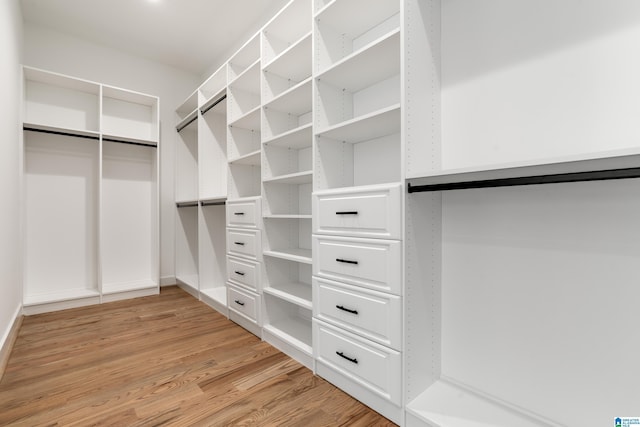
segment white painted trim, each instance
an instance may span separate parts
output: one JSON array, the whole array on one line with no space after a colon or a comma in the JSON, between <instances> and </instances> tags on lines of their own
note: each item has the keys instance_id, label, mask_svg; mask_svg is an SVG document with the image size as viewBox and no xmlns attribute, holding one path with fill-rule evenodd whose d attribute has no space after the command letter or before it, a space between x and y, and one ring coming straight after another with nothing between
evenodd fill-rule
<instances>
[{"instance_id":1,"label":"white painted trim","mask_svg":"<svg viewBox=\"0 0 640 427\"><path fill-rule=\"evenodd\" d=\"M177 285L176 277L174 276L165 276L160 278L160 287L172 286Z\"/></svg>"},{"instance_id":2,"label":"white painted trim","mask_svg":"<svg viewBox=\"0 0 640 427\"><path fill-rule=\"evenodd\" d=\"M22 314L22 305L19 305L16 310L13 316L13 320L9 328L4 333L0 342L0 380L3 375L16 339L24 316Z\"/></svg>"}]
</instances>

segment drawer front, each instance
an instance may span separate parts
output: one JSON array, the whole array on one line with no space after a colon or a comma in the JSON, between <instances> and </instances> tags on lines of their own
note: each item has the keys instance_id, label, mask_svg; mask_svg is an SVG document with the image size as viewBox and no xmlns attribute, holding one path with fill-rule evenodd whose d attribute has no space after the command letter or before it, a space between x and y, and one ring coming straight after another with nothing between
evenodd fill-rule
<instances>
[{"instance_id":1,"label":"drawer front","mask_svg":"<svg viewBox=\"0 0 640 427\"><path fill-rule=\"evenodd\" d=\"M233 286L228 286L228 303L229 309L234 311L244 316L252 321L257 322L258 320L259 296L248 291L245 291Z\"/></svg>"},{"instance_id":2,"label":"drawer front","mask_svg":"<svg viewBox=\"0 0 640 427\"><path fill-rule=\"evenodd\" d=\"M229 254L232 255L254 259L258 259L258 255L261 254L261 248L259 231L255 230L227 229L227 249Z\"/></svg>"},{"instance_id":3,"label":"drawer front","mask_svg":"<svg viewBox=\"0 0 640 427\"><path fill-rule=\"evenodd\" d=\"M313 228L315 233L321 234L394 239L401 239L401 188L399 184L392 186L382 186L355 192L345 192L315 193L313 199Z\"/></svg>"},{"instance_id":4,"label":"drawer front","mask_svg":"<svg viewBox=\"0 0 640 427\"><path fill-rule=\"evenodd\" d=\"M400 406L401 396L401 353L360 338L352 334L345 332L319 321L314 320L314 332L317 344L316 353L317 361L341 373L377 394Z\"/></svg>"},{"instance_id":5,"label":"drawer front","mask_svg":"<svg viewBox=\"0 0 640 427\"><path fill-rule=\"evenodd\" d=\"M392 241L369 239L344 239L320 236L313 236L315 261L313 265L313 271L314 275L324 278L335 280L380 291L387 292L397 295L401 295L401 243L397 241Z\"/></svg>"},{"instance_id":6,"label":"drawer front","mask_svg":"<svg viewBox=\"0 0 640 427\"><path fill-rule=\"evenodd\" d=\"M260 211L259 200L249 200L251 201L229 202L226 205L226 209L227 227L257 227L258 219L260 216Z\"/></svg>"},{"instance_id":7,"label":"drawer front","mask_svg":"<svg viewBox=\"0 0 640 427\"><path fill-rule=\"evenodd\" d=\"M245 286L255 290L260 289L260 282L259 265L253 262L231 257L227 257L227 272L228 280L237 284Z\"/></svg>"},{"instance_id":8,"label":"drawer front","mask_svg":"<svg viewBox=\"0 0 640 427\"><path fill-rule=\"evenodd\" d=\"M326 280L314 278L313 285L314 317L327 322L347 329L360 335L397 350L401 350L401 298L397 296L363 289Z\"/></svg>"}]
</instances>

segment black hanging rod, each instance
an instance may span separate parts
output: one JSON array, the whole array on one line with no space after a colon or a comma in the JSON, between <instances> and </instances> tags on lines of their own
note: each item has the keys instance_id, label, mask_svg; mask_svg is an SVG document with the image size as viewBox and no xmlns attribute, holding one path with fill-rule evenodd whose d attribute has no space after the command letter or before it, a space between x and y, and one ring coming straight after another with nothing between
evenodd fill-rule
<instances>
[{"instance_id":1,"label":"black hanging rod","mask_svg":"<svg viewBox=\"0 0 640 427\"><path fill-rule=\"evenodd\" d=\"M99 136L95 135L87 135L79 134L68 132L41 129L24 126L22 130L28 131L37 132L56 135L67 136L82 138L94 140L99 140Z\"/></svg>"},{"instance_id":2,"label":"black hanging rod","mask_svg":"<svg viewBox=\"0 0 640 427\"><path fill-rule=\"evenodd\" d=\"M507 178L478 180L435 184L415 185L408 184L408 193L427 192L482 188L531 185L590 181L605 180L640 178L640 167L636 168L628 168L566 173Z\"/></svg>"},{"instance_id":3,"label":"black hanging rod","mask_svg":"<svg viewBox=\"0 0 640 427\"><path fill-rule=\"evenodd\" d=\"M157 145L130 141L123 140L103 137L103 141L118 143L140 146L146 147L157 148Z\"/></svg>"},{"instance_id":4,"label":"black hanging rod","mask_svg":"<svg viewBox=\"0 0 640 427\"><path fill-rule=\"evenodd\" d=\"M180 126L177 126L176 129L178 133L182 131L185 128L198 119L198 115L196 114L193 118L186 123Z\"/></svg>"},{"instance_id":5,"label":"black hanging rod","mask_svg":"<svg viewBox=\"0 0 640 427\"><path fill-rule=\"evenodd\" d=\"M200 110L201 114L203 115L227 98L227 96L225 93L223 96L214 102L210 105L205 108Z\"/></svg>"},{"instance_id":6,"label":"black hanging rod","mask_svg":"<svg viewBox=\"0 0 640 427\"><path fill-rule=\"evenodd\" d=\"M201 201L200 204L202 207L209 206L215 206L224 205L227 203L224 201Z\"/></svg>"},{"instance_id":7,"label":"black hanging rod","mask_svg":"<svg viewBox=\"0 0 640 427\"><path fill-rule=\"evenodd\" d=\"M179 208L190 207L196 207L198 206L198 202L196 201L190 201L188 202L176 202L176 206Z\"/></svg>"}]
</instances>

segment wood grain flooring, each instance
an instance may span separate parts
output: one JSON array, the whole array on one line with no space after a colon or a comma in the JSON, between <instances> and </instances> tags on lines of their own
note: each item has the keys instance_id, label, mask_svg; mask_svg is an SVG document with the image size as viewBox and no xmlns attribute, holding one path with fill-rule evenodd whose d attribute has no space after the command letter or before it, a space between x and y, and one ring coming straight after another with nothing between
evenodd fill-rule
<instances>
[{"instance_id":1,"label":"wood grain flooring","mask_svg":"<svg viewBox=\"0 0 640 427\"><path fill-rule=\"evenodd\" d=\"M0 425L5 426L372 426L391 426L395 425L274 348L235 324L177 287L163 288L160 295L26 317L20 330L0 385Z\"/></svg>"}]
</instances>

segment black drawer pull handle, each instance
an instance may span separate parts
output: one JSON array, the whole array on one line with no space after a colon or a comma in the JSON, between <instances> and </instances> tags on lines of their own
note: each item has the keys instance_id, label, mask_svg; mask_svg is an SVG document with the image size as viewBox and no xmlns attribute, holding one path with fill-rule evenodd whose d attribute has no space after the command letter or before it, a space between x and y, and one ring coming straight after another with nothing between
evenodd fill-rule
<instances>
[{"instance_id":1,"label":"black drawer pull handle","mask_svg":"<svg viewBox=\"0 0 640 427\"><path fill-rule=\"evenodd\" d=\"M242 306L246 305L245 304L245 303L238 300L235 300L234 302L239 305Z\"/></svg>"},{"instance_id":2,"label":"black drawer pull handle","mask_svg":"<svg viewBox=\"0 0 640 427\"><path fill-rule=\"evenodd\" d=\"M356 310L349 309L344 307L345 306L340 305L336 305L336 308L343 311L353 314L358 315L358 311Z\"/></svg>"},{"instance_id":3,"label":"black drawer pull handle","mask_svg":"<svg viewBox=\"0 0 640 427\"><path fill-rule=\"evenodd\" d=\"M235 274L242 276L246 275L245 274L244 272L237 271L233 271L235 272Z\"/></svg>"},{"instance_id":4,"label":"black drawer pull handle","mask_svg":"<svg viewBox=\"0 0 640 427\"><path fill-rule=\"evenodd\" d=\"M338 258L336 258L336 260L337 262L351 264L358 265L358 261L347 260Z\"/></svg>"},{"instance_id":5,"label":"black drawer pull handle","mask_svg":"<svg viewBox=\"0 0 640 427\"><path fill-rule=\"evenodd\" d=\"M243 212L235 212L234 215L239 216L245 215L245 213Z\"/></svg>"},{"instance_id":6,"label":"black drawer pull handle","mask_svg":"<svg viewBox=\"0 0 640 427\"><path fill-rule=\"evenodd\" d=\"M358 364L358 360L355 358L351 358L347 356L345 356L343 352L336 351L336 354L345 359L355 364Z\"/></svg>"},{"instance_id":7,"label":"black drawer pull handle","mask_svg":"<svg viewBox=\"0 0 640 427\"><path fill-rule=\"evenodd\" d=\"M337 214L335 215L358 215L358 211L339 211L335 213Z\"/></svg>"},{"instance_id":8,"label":"black drawer pull handle","mask_svg":"<svg viewBox=\"0 0 640 427\"><path fill-rule=\"evenodd\" d=\"M243 242L234 242L235 245L243 246L246 244Z\"/></svg>"}]
</instances>

